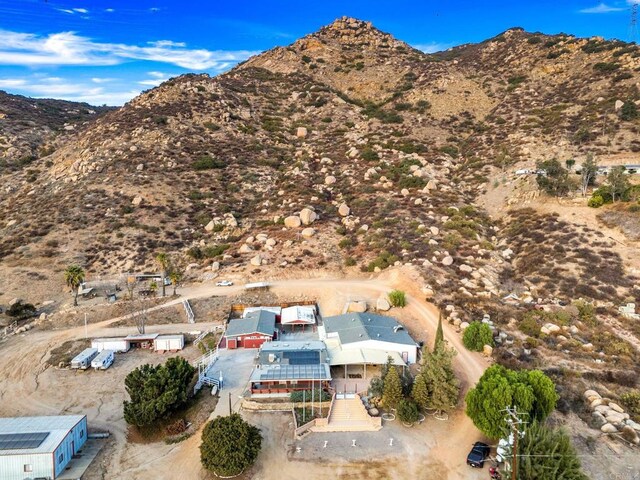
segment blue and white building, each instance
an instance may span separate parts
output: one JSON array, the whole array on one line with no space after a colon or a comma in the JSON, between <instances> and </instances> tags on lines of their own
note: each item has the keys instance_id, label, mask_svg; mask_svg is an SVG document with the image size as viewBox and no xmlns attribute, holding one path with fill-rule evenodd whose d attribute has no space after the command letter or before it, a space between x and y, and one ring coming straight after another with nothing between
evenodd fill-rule
<instances>
[{"instance_id":1,"label":"blue and white building","mask_svg":"<svg viewBox=\"0 0 640 480\"><path fill-rule=\"evenodd\" d=\"M53 480L59 478L75 454L82 449L87 439L87 418L83 415L65 415L63 416L24 417L0 418L0 479L5 480L48 479Z\"/></svg>"}]
</instances>

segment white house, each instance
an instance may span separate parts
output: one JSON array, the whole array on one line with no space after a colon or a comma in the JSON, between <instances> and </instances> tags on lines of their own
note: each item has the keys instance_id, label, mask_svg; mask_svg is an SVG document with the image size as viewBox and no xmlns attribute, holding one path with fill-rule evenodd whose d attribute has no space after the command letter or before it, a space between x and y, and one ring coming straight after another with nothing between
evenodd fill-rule
<instances>
[{"instance_id":1,"label":"white house","mask_svg":"<svg viewBox=\"0 0 640 480\"><path fill-rule=\"evenodd\" d=\"M5 480L19 480L40 478L54 480L61 476L72 459L83 447L87 438L87 418L83 415L70 415L64 416L24 417L0 418L0 479Z\"/></svg>"},{"instance_id":2,"label":"white house","mask_svg":"<svg viewBox=\"0 0 640 480\"><path fill-rule=\"evenodd\" d=\"M335 365L344 363L336 363L337 358L344 358L343 362L378 364L384 363L390 355L395 364L412 364L417 362L418 345L401 324L395 318L364 312L366 313L350 313L324 318L324 323L318 327L320 339L325 341L329 347L339 342L339 349L333 348L330 352L331 359L330 364ZM359 357L363 361L356 361Z\"/></svg>"}]
</instances>

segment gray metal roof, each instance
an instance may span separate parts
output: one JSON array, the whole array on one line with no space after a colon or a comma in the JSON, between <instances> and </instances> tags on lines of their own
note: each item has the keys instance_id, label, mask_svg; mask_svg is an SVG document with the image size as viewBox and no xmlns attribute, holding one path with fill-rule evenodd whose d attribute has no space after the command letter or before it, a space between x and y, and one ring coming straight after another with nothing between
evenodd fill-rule
<instances>
[{"instance_id":1,"label":"gray metal roof","mask_svg":"<svg viewBox=\"0 0 640 480\"><path fill-rule=\"evenodd\" d=\"M246 318L238 319L232 319L229 323L224 337L232 337L251 334L254 333L260 333L266 335L273 335L275 329L276 317L275 313L264 310L249 313Z\"/></svg>"},{"instance_id":2,"label":"gray metal roof","mask_svg":"<svg viewBox=\"0 0 640 480\"><path fill-rule=\"evenodd\" d=\"M329 365L325 363L320 364L300 365L271 365L263 366L255 369L251 376L251 382L271 381L304 380L323 380L327 381L331 380Z\"/></svg>"},{"instance_id":3,"label":"gray metal roof","mask_svg":"<svg viewBox=\"0 0 640 480\"><path fill-rule=\"evenodd\" d=\"M52 453L72 429L86 417L82 415L63 415L61 416L21 417L0 418L0 456L9 455Z\"/></svg>"},{"instance_id":4,"label":"gray metal roof","mask_svg":"<svg viewBox=\"0 0 640 480\"><path fill-rule=\"evenodd\" d=\"M324 326L327 333L338 333L341 343L345 344L371 340L410 345L416 345L416 343L400 323L395 318L364 312L366 313L351 313L330 317L324 317Z\"/></svg>"}]
</instances>

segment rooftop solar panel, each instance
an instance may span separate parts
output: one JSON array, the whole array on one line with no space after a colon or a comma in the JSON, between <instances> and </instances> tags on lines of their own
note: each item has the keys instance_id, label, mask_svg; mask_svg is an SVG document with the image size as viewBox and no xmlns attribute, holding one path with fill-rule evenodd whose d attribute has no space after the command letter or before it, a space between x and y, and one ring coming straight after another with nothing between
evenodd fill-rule
<instances>
[{"instance_id":1,"label":"rooftop solar panel","mask_svg":"<svg viewBox=\"0 0 640 480\"><path fill-rule=\"evenodd\" d=\"M49 432L35 432L33 433L22 433L0 434L0 450L30 449L34 449L39 447L49 435Z\"/></svg>"}]
</instances>

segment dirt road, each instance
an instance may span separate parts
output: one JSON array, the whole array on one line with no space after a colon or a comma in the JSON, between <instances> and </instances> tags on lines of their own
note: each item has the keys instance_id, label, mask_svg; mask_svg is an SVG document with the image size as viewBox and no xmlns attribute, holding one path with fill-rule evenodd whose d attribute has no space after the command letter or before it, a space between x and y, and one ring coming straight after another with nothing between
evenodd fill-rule
<instances>
[{"instance_id":1,"label":"dirt road","mask_svg":"<svg viewBox=\"0 0 640 480\"><path fill-rule=\"evenodd\" d=\"M37 415L63 413L87 413L90 425L108 429L115 435L116 445L102 464L104 478L121 479L146 479L205 478L199 459L199 433L174 446L162 443L134 444L127 442L127 428L122 416L122 402L125 398L124 378L131 369L142 363L164 361L167 357L144 352L132 352L118 357L115 366L106 372L92 372L83 374L50 368L45 363L50 350L65 341L85 337L84 326L60 331L32 331L22 336L14 337L0 346L2 361L0 365L0 412L3 416L16 415ZM330 278L271 281L273 293L283 298L296 294L316 298L324 315L339 314L345 301L361 299L374 303L378 296L396 287L408 291L408 305L404 310L392 311L401 320L406 316L413 319L409 328L421 338L433 338L437 324L438 310L420 298L417 284L404 273L396 273L369 279L352 279ZM436 465L441 479L476 478L464 463L470 444L481 436L465 415L459 411L441 430L441 434L429 436L428 451L416 448L412 455L416 461L407 462L405 458L376 466L376 471L386 470L380 478L416 478L417 466ZM465 387L475 384L488 364L480 355L465 350L458 335L445 325L445 337L456 350L455 367ZM310 470L322 474L331 473L331 466L314 465L289 459L277 469L270 468L271 462L264 457L275 449L269 447L261 454L255 478L280 480L308 475ZM161 309L188 299L239 294L243 287L217 287L208 283L182 289L180 298L154 308ZM118 317L88 326L88 335L92 337L131 333L135 327L109 327L126 317ZM281 431L267 424L263 425L266 443L277 449L285 450ZM163 325L154 327L153 331L172 332L204 329L213 323ZM351 478L367 478L367 466L362 466L360 476L355 465L347 469ZM190 348L181 353L188 358L198 357L197 349Z\"/></svg>"}]
</instances>

